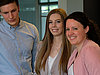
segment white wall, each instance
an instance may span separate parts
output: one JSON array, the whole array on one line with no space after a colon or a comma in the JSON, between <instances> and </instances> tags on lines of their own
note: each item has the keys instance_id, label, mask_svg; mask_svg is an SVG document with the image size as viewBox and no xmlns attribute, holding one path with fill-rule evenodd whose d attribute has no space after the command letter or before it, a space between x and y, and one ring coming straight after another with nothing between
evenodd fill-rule
<instances>
[{"instance_id":1,"label":"white wall","mask_svg":"<svg viewBox=\"0 0 100 75\"><path fill-rule=\"evenodd\" d=\"M83 0L58 0L58 7L61 8L65 9L67 13L68 14L69 14L75 11L83 11Z\"/></svg>"},{"instance_id":2,"label":"white wall","mask_svg":"<svg viewBox=\"0 0 100 75\"><path fill-rule=\"evenodd\" d=\"M67 10L67 0L58 0L58 6L59 8L63 8L63 9Z\"/></svg>"}]
</instances>

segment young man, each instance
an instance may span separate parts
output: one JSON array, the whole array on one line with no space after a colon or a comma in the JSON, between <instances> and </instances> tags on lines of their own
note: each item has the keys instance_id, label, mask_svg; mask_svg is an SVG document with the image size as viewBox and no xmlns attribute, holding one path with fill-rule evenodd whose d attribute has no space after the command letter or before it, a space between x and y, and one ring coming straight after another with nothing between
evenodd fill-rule
<instances>
[{"instance_id":1,"label":"young man","mask_svg":"<svg viewBox=\"0 0 100 75\"><path fill-rule=\"evenodd\" d=\"M19 5L18 0L0 0L0 14L3 16L4 20L0 22L0 75L32 75L32 69L34 69L34 65L33 65L34 63L36 51L36 48L39 40L39 36L37 28L33 25L24 21L22 21L19 17Z\"/></svg>"}]
</instances>

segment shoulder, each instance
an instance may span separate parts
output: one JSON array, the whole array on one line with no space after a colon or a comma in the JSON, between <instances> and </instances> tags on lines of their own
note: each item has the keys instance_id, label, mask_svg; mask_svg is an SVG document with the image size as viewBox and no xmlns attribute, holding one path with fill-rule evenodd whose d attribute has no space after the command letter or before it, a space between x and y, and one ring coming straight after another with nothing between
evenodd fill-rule
<instances>
[{"instance_id":1,"label":"shoulder","mask_svg":"<svg viewBox=\"0 0 100 75\"><path fill-rule=\"evenodd\" d=\"M34 24L21 20L20 19L20 24L25 26L26 27L30 28L31 29L37 30L36 26Z\"/></svg>"},{"instance_id":2,"label":"shoulder","mask_svg":"<svg viewBox=\"0 0 100 75\"><path fill-rule=\"evenodd\" d=\"M23 28L24 31L29 31L27 32L32 33L35 37L35 35L39 37L38 29L37 29L35 25L22 20L20 20L20 24Z\"/></svg>"},{"instance_id":3,"label":"shoulder","mask_svg":"<svg viewBox=\"0 0 100 75\"><path fill-rule=\"evenodd\" d=\"M82 50L83 56L84 54L85 61L91 62L95 61L94 62L96 61L100 63L100 49L99 45L94 42L90 40L88 40L88 41L84 46Z\"/></svg>"},{"instance_id":4,"label":"shoulder","mask_svg":"<svg viewBox=\"0 0 100 75\"><path fill-rule=\"evenodd\" d=\"M99 75L100 73L99 69L100 71L100 49L99 45L94 42L90 40L85 44L86 45L82 48L84 49L81 55L85 58L82 58L83 61L87 69L90 74L91 75L91 74L95 75Z\"/></svg>"},{"instance_id":5,"label":"shoulder","mask_svg":"<svg viewBox=\"0 0 100 75\"><path fill-rule=\"evenodd\" d=\"M88 40L83 47L83 50L88 53L89 53L93 52L91 51L98 52L100 51L100 49L99 45L92 41L93 40Z\"/></svg>"}]
</instances>

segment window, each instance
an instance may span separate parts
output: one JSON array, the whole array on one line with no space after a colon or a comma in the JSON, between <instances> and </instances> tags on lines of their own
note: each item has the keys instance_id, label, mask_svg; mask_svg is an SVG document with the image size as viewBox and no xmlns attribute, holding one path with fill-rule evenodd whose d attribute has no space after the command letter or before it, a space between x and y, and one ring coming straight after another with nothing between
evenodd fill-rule
<instances>
[{"instance_id":1,"label":"window","mask_svg":"<svg viewBox=\"0 0 100 75\"><path fill-rule=\"evenodd\" d=\"M40 3L51 2L58 2L58 0L39 0Z\"/></svg>"},{"instance_id":2,"label":"window","mask_svg":"<svg viewBox=\"0 0 100 75\"><path fill-rule=\"evenodd\" d=\"M58 0L39 0L40 10L40 24L41 22L40 26L41 30L40 28L40 40L43 39L45 31L46 19L46 17L49 11L51 11L53 9L58 8Z\"/></svg>"},{"instance_id":3,"label":"window","mask_svg":"<svg viewBox=\"0 0 100 75\"><path fill-rule=\"evenodd\" d=\"M36 25L36 0L34 0L34 3L33 0L19 0L20 6L20 13L19 14L21 19L28 22L33 24Z\"/></svg>"}]
</instances>

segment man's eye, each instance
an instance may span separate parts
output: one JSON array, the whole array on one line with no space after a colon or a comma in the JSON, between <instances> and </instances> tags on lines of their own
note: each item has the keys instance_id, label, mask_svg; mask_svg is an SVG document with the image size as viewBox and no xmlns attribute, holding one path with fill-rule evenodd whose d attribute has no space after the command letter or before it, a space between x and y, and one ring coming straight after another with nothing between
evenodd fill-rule
<instances>
[{"instance_id":1,"label":"man's eye","mask_svg":"<svg viewBox=\"0 0 100 75\"><path fill-rule=\"evenodd\" d=\"M7 14L9 12L3 12L3 14Z\"/></svg>"},{"instance_id":2,"label":"man's eye","mask_svg":"<svg viewBox=\"0 0 100 75\"><path fill-rule=\"evenodd\" d=\"M15 9L10 12L15 12L17 10Z\"/></svg>"}]
</instances>

